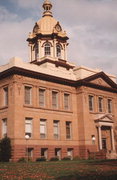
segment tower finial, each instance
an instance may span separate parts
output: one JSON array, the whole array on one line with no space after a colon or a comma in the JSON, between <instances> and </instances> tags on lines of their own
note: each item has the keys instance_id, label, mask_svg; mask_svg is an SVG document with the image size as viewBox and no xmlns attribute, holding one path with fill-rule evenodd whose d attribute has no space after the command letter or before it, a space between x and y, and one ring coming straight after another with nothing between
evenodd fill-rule
<instances>
[{"instance_id":1,"label":"tower finial","mask_svg":"<svg viewBox=\"0 0 117 180\"><path fill-rule=\"evenodd\" d=\"M42 7L44 8L43 16L52 16L52 11L51 13L52 6L51 2L49 0L45 0Z\"/></svg>"}]
</instances>

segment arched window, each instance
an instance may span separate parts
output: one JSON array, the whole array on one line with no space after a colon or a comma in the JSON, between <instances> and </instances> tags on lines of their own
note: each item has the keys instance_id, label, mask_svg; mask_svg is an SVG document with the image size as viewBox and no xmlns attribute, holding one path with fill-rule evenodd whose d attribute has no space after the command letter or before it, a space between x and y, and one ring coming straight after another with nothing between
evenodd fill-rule
<instances>
[{"instance_id":1,"label":"arched window","mask_svg":"<svg viewBox=\"0 0 117 180\"><path fill-rule=\"evenodd\" d=\"M45 52L44 50L45 54L45 56L50 56L51 54L51 47L50 43L46 43L44 48Z\"/></svg>"},{"instance_id":2,"label":"arched window","mask_svg":"<svg viewBox=\"0 0 117 180\"><path fill-rule=\"evenodd\" d=\"M59 57L60 59L61 55L61 47L58 43L56 46L56 51L57 57Z\"/></svg>"},{"instance_id":3,"label":"arched window","mask_svg":"<svg viewBox=\"0 0 117 180\"><path fill-rule=\"evenodd\" d=\"M35 53L35 61L37 59L39 55L39 50L38 45L37 43L34 47Z\"/></svg>"}]
</instances>

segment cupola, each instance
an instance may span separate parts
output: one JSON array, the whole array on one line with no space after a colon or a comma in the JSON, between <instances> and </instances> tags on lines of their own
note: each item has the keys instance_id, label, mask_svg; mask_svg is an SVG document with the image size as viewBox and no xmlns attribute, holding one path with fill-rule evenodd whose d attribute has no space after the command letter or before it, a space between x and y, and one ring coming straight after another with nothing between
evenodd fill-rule
<instances>
[{"instance_id":1,"label":"cupola","mask_svg":"<svg viewBox=\"0 0 117 180\"><path fill-rule=\"evenodd\" d=\"M66 34L66 33L62 28L62 27L59 22L54 17L53 19L52 10L52 4L49 0L45 0L42 6L44 10L43 13L42 17L40 20L35 23L32 33L29 33L29 36L27 40L29 42L30 54L30 62L39 64L44 62L44 61L48 59L52 62L62 62L66 63L67 61L67 48L68 44L67 40L69 39Z\"/></svg>"}]
</instances>

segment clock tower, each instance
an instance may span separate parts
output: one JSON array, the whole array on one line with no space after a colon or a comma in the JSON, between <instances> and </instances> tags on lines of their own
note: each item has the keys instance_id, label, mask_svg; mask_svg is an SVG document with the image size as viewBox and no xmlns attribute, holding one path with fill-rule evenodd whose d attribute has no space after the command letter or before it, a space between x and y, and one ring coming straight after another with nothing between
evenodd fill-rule
<instances>
[{"instance_id":1,"label":"clock tower","mask_svg":"<svg viewBox=\"0 0 117 180\"><path fill-rule=\"evenodd\" d=\"M29 36L27 40L28 42L30 54L30 62L36 64L40 65L41 64L48 60L49 62L58 64L63 63L61 64L67 63L67 48L68 44L67 40L69 39L66 34L66 33L62 28L60 24L57 20L53 18L52 9L52 4L49 0L45 0L42 7L44 8L43 14L41 19L35 23L32 33L29 33Z\"/></svg>"}]
</instances>

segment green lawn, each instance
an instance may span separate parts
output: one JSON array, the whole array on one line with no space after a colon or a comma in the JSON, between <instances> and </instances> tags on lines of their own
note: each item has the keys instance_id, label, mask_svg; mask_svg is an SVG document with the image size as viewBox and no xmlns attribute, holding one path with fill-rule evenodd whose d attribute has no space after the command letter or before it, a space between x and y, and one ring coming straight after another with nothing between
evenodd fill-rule
<instances>
[{"instance_id":1,"label":"green lawn","mask_svg":"<svg viewBox=\"0 0 117 180\"><path fill-rule=\"evenodd\" d=\"M79 179L86 180L112 180L116 180L117 178L117 160L105 161L106 160L101 161L97 161L91 160L87 161L83 160L81 161L67 161L51 162L25 163L0 163L0 180L81 180Z\"/></svg>"}]
</instances>

